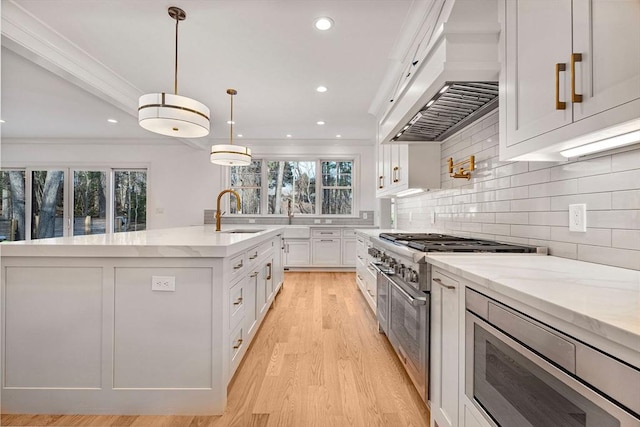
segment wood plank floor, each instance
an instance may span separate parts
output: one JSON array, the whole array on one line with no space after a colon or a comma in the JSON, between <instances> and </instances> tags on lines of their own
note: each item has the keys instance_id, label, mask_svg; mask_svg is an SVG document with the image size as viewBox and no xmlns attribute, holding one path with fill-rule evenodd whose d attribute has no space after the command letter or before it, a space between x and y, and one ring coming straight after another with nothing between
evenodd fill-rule
<instances>
[{"instance_id":1,"label":"wood plank floor","mask_svg":"<svg viewBox=\"0 0 640 427\"><path fill-rule=\"evenodd\" d=\"M2 415L1 426L100 426L209 427L282 426L301 427L326 426L339 427L402 426L423 427L428 425L428 412L384 335L378 333L375 317L357 288L354 273L319 273L287 272L284 285L230 386L227 408L223 416L100 416L78 415Z\"/></svg>"}]
</instances>

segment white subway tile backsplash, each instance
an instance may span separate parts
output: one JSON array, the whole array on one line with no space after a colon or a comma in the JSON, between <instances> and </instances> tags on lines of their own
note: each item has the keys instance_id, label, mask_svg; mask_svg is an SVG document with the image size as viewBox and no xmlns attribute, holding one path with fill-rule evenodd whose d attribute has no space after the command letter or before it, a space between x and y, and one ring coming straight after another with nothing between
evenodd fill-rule
<instances>
[{"instance_id":1,"label":"white subway tile backsplash","mask_svg":"<svg viewBox=\"0 0 640 427\"><path fill-rule=\"evenodd\" d=\"M516 212L521 211L525 211L529 212L534 211L550 211L550 197L543 197L541 198L537 198L517 200L511 200L511 211Z\"/></svg>"},{"instance_id":2,"label":"white subway tile backsplash","mask_svg":"<svg viewBox=\"0 0 640 427\"><path fill-rule=\"evenodd\" d=\"M619 171L631 170L640 168L640 150L635 150L630 152L625 152L612 155L612 171L616 172Z\"/></svg>"},{"instance_id":3,"label":"white subway tile backsplash","mask_svg":"<svg viewBox=\"0 0 640 427\"><path fill-rule=\"evenodd\" d=\"M516 212L512 213L496 213L496 223L513 224L529 224L529 219L530 213L526 212Z\"/></svg>"},{"instance_id":4,"label":"white subway tile backsplash","mask_svg":"<svg viewBox=\"0 0 640 427\"><path fill-rule=\"evenodd\" d=\"M640 182L640 167L639 169L594 176L579 178L578 181L578 193L590 193L611 191L628 190L637 189Z\"/></svg>"},{"instance_id":5,"label":"white subway tile backsplash","mask_svg":"<svg viewBox=\"0 0 640 427\"><path fill-rule=\"evenodd\" d=\"M522 225L511 225L511 235L515 237L521 237L537 239L550 239L551 233L550 227L546 226Z\"/></svg>"},{"instance_id":6,"label":"white subway tile backsplash","mask_svg":"<svg viewBox=\"0 0 640 427\"><path fill-rule=\"evenodd\" d=\"M551 227L551 234L556 242L557 241L582 244L600 246L611 246L611 229L593 229L587 228L587 232L584 233L580 232L575 232L569 231L568 227Z\"/></svg>"},{"instance_id":7,"label":"white subway tile backsplash","mask_svg":"<svg viewBox=\"0 0 640 427\"><path fill-rule=\"evenodd\" d=\"M511 176L511 186L514 187L526 185L542 183L550 181L550 173L549 169L542 169L533 172L529 172L517 175Z\"/></svg>"},{"instance_id":8,"label":"white subway tile backsplash","mask_svg":"<svg viewBox=\"0 0 640 427\"><path fill-rule=\"evenodd\" d=\"M605 174L611 172L611 155L578 162L567 163L550 168L550 177L552 181L591 176Z\"/></svg>"},{"instance_id":9,"label":"white subway tile backsplash","mask_svg":"<svg viewBox=\"0 0 640 427\"><path fill-rule=\"evenodd\" d=\"M640 210L593 211L587 211L587 227L619 229L640 229Z\"/></svg>"},{"instance_id":10,"label":"white subway tile backsplash","mask_svg":"<svg viewBox=\"0 0 640 427\"><path fill-rule=\"evenodd\" d=\"M612 209L640 209L640 190L632 190L628 191L617 191L612 193Z\"/></svg>"},{"instance_id":11,"label":"white subway tile backsplash","mask_svg":"<svg viewBox=\"0 0 640 427\"><path fill-rule=\"evenodd\" d=\"M612 230L612 247L626 249L631 249L640 251L640 230Z\"/></svg>"},{"instance_id":12,"label":"white subway tile backsplash","mask_svg":"<svg viewBox=\"0 0 640 427\"><path fill-rule=\"evenodd\" d=\"M458 235L540 246L547 246L551 255L640 270L640 149L578 161L562 163L554 162L499 162L498 157L498 115L496 111L444 142L442 146L442 190L434 190L414 198L397 199L398 227L411 230L433 229ZM445 169L448 156L458 161L472 154L476 155L477 167L470 181L450 178ZM568 205L584 202L587 206L587 233L577 233L568 231ZM430 211L437 212L436 225L430 223ZM409 211L413 219L409 223Z\"/></svg>"},{"instance_id":13,"label":"white subway tile backsplash","mask_svg":"<svg viewBox=\"0 0 640 427\"><path fill-rule=\"evenodd\" d=\"M622 249L607 247L580 245L578 245L578 259L584 261L610 265L625 268L640 270L640 256L638 256L638 251L634 250Z\"/></svg>"},{"instance_id":14,"label":"white subway tile backsplash","mask_svg":"<svg viewBox=\"0 0 640 427\"><path fill-rule=\"evenodd\" d=\"M611 193L596 193L594 194L586 194L551 197L551 210L554 211L561 210L568 211L568 206L571 204L587 204L587 210L608 210L612 208L611 197Z\"/></svg>"},{"instance_id":15,"label":"white subway tile backsplash","mask_svg":"<svg viewBox=\"0 0 640 427\"><path fill-rule=\"evenodd\" d=\"M530 185L529 188L529 197L536 197L553 196L574 194L577 193L577 179L571 179L569 180L557 181L540 184Z\"/></svg>"}]
</instances>

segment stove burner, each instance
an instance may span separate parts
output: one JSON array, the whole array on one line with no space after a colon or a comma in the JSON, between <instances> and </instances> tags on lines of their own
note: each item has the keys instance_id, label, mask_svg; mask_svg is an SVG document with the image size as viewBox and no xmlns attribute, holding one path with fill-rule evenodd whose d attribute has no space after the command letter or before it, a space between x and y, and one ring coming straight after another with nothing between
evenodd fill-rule
<instances>
[{"instance_id":1,"label":"stove burner","mask_svg":"<svg viewBox=\"0 0 640 427\"><path fill-rule=\"evenodd\" d=\"M482 252L505 253L533 253L537 252L537 248L532 246L511 244L470 238L459 237L433 233L382 233L378 236L382 239L389 240L397 244L406 246L424 252Z\"/></svg>"},{"instance_id":2,"label":"stove burner","mask_svg":"<svg viewBox=\"0 0 640 427\"><path fill-rule=\"evenodd\" d=\"M434 233L382 233L378 236L382 239L393 241L407 241L407 242L419 240L422 241L426 240L433 241L443 240L450 241L468 240L468 239L460 237L446 235Z\"/></svg>"}]
</instances>

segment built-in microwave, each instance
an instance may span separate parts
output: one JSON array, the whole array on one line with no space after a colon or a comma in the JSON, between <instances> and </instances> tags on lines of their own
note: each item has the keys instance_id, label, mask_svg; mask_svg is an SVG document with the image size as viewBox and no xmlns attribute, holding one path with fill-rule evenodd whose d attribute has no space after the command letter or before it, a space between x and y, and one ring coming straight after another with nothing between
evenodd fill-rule
<instances>
[{"instance_id":1,"label":"built-in microwave","mask_svg":"<svg viewBox=\"0 0 640 427\"><path fill-rule=\"evenodd\" d=\"M466 289L466 312L465 393L492 426L513 427L581 426L586 427L640 427L640 369L623 362L480 293Z\"/></svg>"}]
</instances>

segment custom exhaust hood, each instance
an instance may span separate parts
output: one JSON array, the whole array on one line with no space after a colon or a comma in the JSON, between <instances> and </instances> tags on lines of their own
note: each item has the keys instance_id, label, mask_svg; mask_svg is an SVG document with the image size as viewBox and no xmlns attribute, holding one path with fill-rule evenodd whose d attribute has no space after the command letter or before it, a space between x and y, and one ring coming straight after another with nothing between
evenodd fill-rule
<instances>
[{"instance_id":1,"label":"custom exhaust hood","mask_svg":"<svg viewBox=\"0 0 640 427\"><path fill-rule=\"evenodd\" d=\"M497 2L492 0L423 1L422 10L415 13L420 19L408 26L407 31L411 35L404 40L404 47L396 46L401 52L398 56L399 62L388 71L386 78L369 112L377 116L379 125L378 142L382 143L397 142L408 143L424 141L442 141L489 112L498 106L498 80L500 69L498 42L500 29L497 19Z\"/></svg>"}]
</instances>

